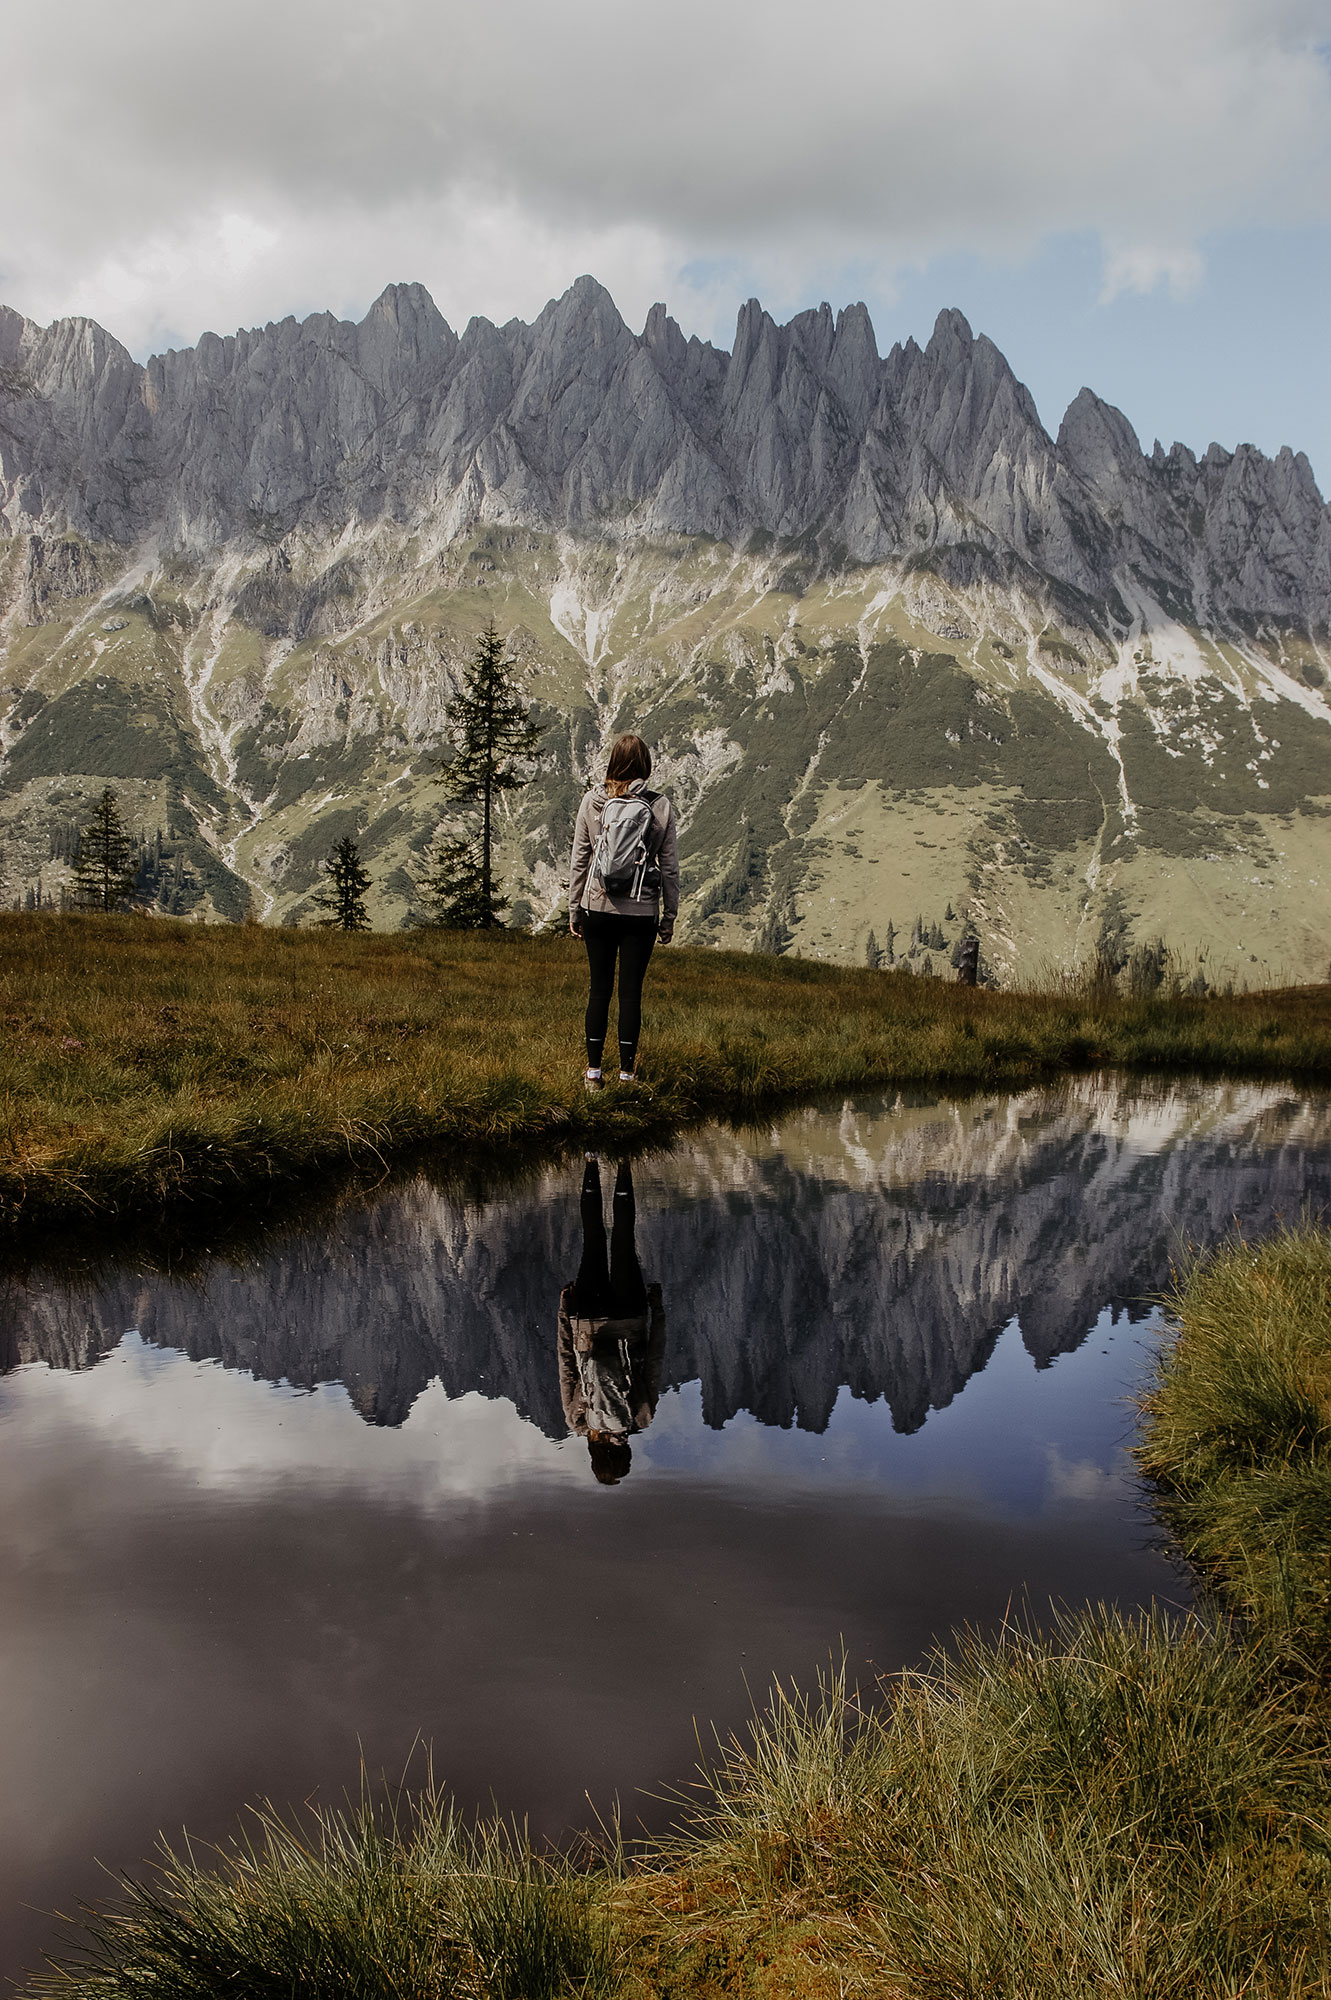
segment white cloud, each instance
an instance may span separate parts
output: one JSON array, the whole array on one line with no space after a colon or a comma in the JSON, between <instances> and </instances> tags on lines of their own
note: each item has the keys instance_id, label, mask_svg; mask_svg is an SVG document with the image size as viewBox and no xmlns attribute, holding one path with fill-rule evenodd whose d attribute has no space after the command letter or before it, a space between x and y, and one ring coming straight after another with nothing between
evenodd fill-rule
<instances>
[{"instance_id":1,"label":"white cloud","mask_svg":"<svg viewBox=\"0 0 1331 2000\"><path fill-rule=\"evenodd\" d=\"M1164 246L1146 241L1116 245L1111 241L1105 245L1104 276L1100 302L1107 303L1124 293L1134 292L1147 294L1164 284L1174 297L1182 297L1194 290L1201 280L1204 268L1200 251L1189 245Z\"/></svg>"},{"instance_id":2,"label":"white cloud","mask_svg":"<svg viewBox=\"0 0 1331 2000\"><path fill-rule=\"evenodd\" d=\"M680 0L668 13L606 0L510 0L501 11L443 0L238 0L223 10L192 0L67 0L65 7L11 10L3 57L12 187L0 249L0 296L38 317L75 309L94 314L135 344L316 306L359 311L389 278L421 278L450 316L530 314L583 268L602 276L634 320L657 295L706 325L714 303L680 284L680 270L701 260L732 260L753 280L789 293L805 274L857 264L887 283L893 268L957 250L1018 259L1051 233L1097 230L1107 245L1106 291L1192 282L1199 238L1211 230L1331 218L1331 91L1317 44L1331 33L1331 0L1015 0L955 0L945 14L898 0L828 0L815 12L792 0Z\"/></svg>"}]
</instances>

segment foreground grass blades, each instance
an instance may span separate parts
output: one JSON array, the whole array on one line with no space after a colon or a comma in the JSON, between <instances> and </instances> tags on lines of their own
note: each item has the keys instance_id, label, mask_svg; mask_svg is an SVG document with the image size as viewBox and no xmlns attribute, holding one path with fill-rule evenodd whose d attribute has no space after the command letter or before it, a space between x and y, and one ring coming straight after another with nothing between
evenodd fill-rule
<instances>
[{"instance_id":1,"label":"foreground grass blades","mask_svg":"<svg viewBox=\"0 0 1331 2000\"><path fill-rule=\"evenodd\" d=\"M1173 1304L1178 1336L1163 1349L1157 1380L1146 1402L1138 1460L1164 1491L1166 1515L1190 1558L1262 1643L1316 1676L1331 1676L1331 1232L1307 1225L1286 1230L1258 1246L1237 1242L1186 1273Z\"/></svg>"},{"instance_id":2,"label":"foreground grass blades","mask_svg":"<svg viewBox=\"0 0 1331 2000\"><path fill-rule=\"evenodd\" d=\"M427 932L389 937L187 924L138 918L3 914L0 920L0 1239L15 1244L74 1222L124 1223L268 1200L334 1177L374 1179L419 1148L466 1150L645 1141L699 1115L743 1112L786 1096L896 1084L994 1086L1099 1064L1319 1078L1331 1075L1331 988L1309 988L1233 999L1132 1001L1109 993L988 994L933 980L750 955L661 950L650 972L640 1085L588 1098L580 1087L585 961L572 939Z\"/></svg>"},{"instance_id":3,"label":"foreground grass blades","mask_svg":"<svg viewBox=\"0 0 1331 2000\"><path fill-rule=\"evenodd\" d=\"M314 1812L300 1823L264 1809L252 1834L201 1868L192 1853L166 1853L154 1884L131 1883L117 1908L88 1917L71 1958L29 1989L55 2000L123 2000L150 1993L162 2000L214 2000L223 1994L270 2000L559 2000L573 1994L599 2000L618 1985L611 1934L591 1881L550 1856L537 1856L517 1831L499 1824L469 1830L431 1786L406 1809L375 1808L366 1798L355 1809Z\"/></svg>"},{"instance_id":4,"label":"foreground grass blades","mask_svg":"<svg viewBox=\"0 0 1331 2000\"><path fill-rule=\"evenodd\" d=\"M643 1942L661 1955L699 1968L698 1992L710 1992L709 1967L753 1965L764 1942L769 1965L780 1965L783 1941L818 1939L851 1989L943 2000L1080 2000L1111 1993L1135 2000L1194 2000L1194 1996L1319 1994L1330 1990L1331 1849L1317 1815L1326 1772L1296 1703L1272 1687L1261 1662L1197 1620L1129 1619L1100 1609L1065 1621L1046 1639L1012 1629L991 1645L972 1638L897 1687L886 1707L864 1712L834 1675L813 1700L781 1693L748 1744L724 1755L674 1859L680 1915L644 1925Z\"/></svg>"}]
</instances>

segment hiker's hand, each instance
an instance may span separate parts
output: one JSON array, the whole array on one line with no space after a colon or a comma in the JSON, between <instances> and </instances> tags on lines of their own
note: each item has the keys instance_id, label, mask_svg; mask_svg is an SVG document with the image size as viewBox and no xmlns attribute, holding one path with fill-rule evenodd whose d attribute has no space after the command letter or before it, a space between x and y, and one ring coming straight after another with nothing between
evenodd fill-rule
<instances>
[{"instance_id":1,"label":"hiker's hand","mask_svg":"<svg viewBox=\"0 0 1331 2000\"><path fill-rule=\"evenodd\" d=\"M663 946L667 946L671 943L673 936L673 926L667 926L663 925L659 928L658 935L658 940Z\"/></svg>"},{"instance_id":2,"label":"hiker's hand","mask_svg":"<svg viewBox=\"0 0 1331 2000\"><path fill-rule=\"evenodd\" d=\"M576 938L581 938L583 934L581 922L571 917L569 923L569 929L571 934Z\"/></svg>"}]
</instances>

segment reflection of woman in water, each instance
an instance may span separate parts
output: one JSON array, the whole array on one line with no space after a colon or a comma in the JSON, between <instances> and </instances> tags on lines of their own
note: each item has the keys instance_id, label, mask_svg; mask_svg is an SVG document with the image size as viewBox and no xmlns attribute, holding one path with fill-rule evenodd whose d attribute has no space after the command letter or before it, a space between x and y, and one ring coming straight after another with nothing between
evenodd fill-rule
<instances>
[{"instance_id":1,"label":"reflection of woman in water","mask_svg":"<svg viewBox=\"0 0 1331 2000\"><path fill-rule=\"evenodd\" d=\"M590 1155L584 1173L581 1202L583 1252L576 1279L561 1292L558 1334L561 1397L570 1432L587 1438L593 1473L600 1483L615 1484L628 1475L631 1464L630 1437L650 1425L658 1401L665 1332L661 1287L644 1283L634 1244L635 1204L630 1167L626 1161L618 1168L612 1204L612 1228L607 1248L599 1165Z\"/></svg>"}]
</instances>

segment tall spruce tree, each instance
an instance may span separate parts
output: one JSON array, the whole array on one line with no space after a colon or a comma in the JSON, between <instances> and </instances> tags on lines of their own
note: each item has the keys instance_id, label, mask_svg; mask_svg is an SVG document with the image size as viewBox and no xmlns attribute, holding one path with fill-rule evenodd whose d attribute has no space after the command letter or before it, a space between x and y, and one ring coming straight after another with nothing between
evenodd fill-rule
<instances>
[{"instance_id":1,"label":"tall spruce tree","mask_svg":"<svg viewBox=\"0 0 1331 2000\"><path fill-rule=\"evenodd\" d=\"M106 786L92 816L80 834L78 855L74 862L74 899L80 907L108 912L126 908L135 898L134 842L121 823L117 793Z\"/></svg>"},{"instance_id":2,"label":"tall spruce tree","mask_svg":"<svg viewBox=\"0 0 1331 2000\"><path fill-rule=\"evenodd\" d=\"M370 926L363 893L370 885L370 876L361 864L357 844L347 836L335 844L324 864L325 883L314 895L313 902L326 913L316 921L322 926L350 932L368 930Z\"/></svg>"},{"instance_id":3,"label":"tall spruce tree","mask_svg":"<svg viewBox=\"0 0 1331 2000\"><path fill-rule=\"evenodd\" d=\"M483 894L481 866L474 841L442 824L437 830L425 854L423 867L415 882L425 909L424 926L454 929L483 928L494 921L494 913L506 905L492 890L487 900Z\"/></svg>"},{"instance_id":4,"label":"tall spruce tree","mask_svg":"<svg viewBox=\"0 0 1331 2000\"><path fill-rule=\"evenodd\" d=\"M440 778L450 798L459 805L479 808L477 896L466 901L472 915L466 927L489 928L497 924L505 900L496 893L492 867L494 805L499 794L521 788L530 780L514 766L533 753L541 732L530 716L519 681L519 670L491 621L479 638L448 722L456 753Z\"/></svg>"}]
</instances>

